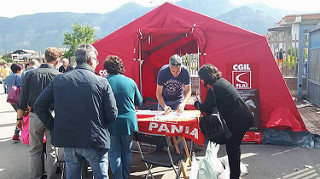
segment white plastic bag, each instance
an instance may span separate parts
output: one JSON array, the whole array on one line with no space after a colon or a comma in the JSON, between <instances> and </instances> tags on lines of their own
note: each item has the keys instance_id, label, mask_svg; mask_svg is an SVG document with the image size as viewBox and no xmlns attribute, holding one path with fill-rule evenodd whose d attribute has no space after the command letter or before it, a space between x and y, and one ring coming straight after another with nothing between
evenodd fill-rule
<instances>
[{"instance_id":1,"label":"white plastic bag","mask_svg":"<svg viewBox=\"0 0 320 179\"><path fill-rule=\"evenodd\" d=\"M224 156L220 158L219 159L223 165L224 165L225 169L221 174L222 175L219 175L218 179L229 179L230 171L229 167L228 156L226 156L228 155ZM242 161L240 164L240 175L241 177L247 174L248 174L248 164L244 164Z\"/></svg>"},{"instance_id":2,"label":"white plastic bag","mask_svg":"<svg viewBox=\"0 0 320 179\"><path fill-rule=\"evenodd\" d=\"M192 153L192 163L191 168L190 175L189 179L198 179L198 177L199 165L194 153Z\"/></svg>"},{"instance_id":3,"label":"white plastic bag","mask_svg":"<svg viewBox=\"0 0 320 179\"><path fill-rule=\"evenodd\" d=\"M223 172L218 176L218 179L230 179L230 170L228 166L227 166Z\"/></svg>"},{"instance_id":4,"label":"white plastic bag","mask_svg":"<svg viewBox=\"0 0 320 179\"><path fill-rule=\"evenodd\" d=\"M221 162L218 158L217 155L220 145L212 142L209 142L207 148L205 157L201 160L200 161L199 165L199 169L197 177L198 179L202 179L206 178L215 179L223 172L224 168Z\"/></svg>"},{"instance_id":5,"label":"white plastic bag","mask_svg":"<svg viewBox=\"0 0 320 179\"><path fill-rule=\"evenodd\" d=\"M211 165L214 171L217 175L217 176L224 171L224 167L220 160L219 160L217 156L218 150L219 152L220 145L213 142L209 142L208 144L206 153L205 158L207 158Z\"/></svg>"},{"instance_id":6,"label":"white plastic bag","mask_svg":"<svg viewBox=\"0 0 320 179\"><path fill-rule=\"evenodd\" d=\"M241 177L247 174L248 174L248 166L250 165L246 164L243 164L241 161L240 166L240 175Z\"/></svg>"}]
</instances>

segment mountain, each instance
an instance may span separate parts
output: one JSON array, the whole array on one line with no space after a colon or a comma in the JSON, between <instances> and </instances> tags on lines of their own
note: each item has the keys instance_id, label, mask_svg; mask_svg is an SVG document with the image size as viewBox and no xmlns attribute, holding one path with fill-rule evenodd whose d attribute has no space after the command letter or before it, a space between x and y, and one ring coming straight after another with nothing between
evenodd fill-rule
<instances>
[{"instance_id":1,"label":"mountain","mask_svg":"<svg viewBox=\"0 0 320 179\"><path fill-rule=\"evenodd\" d=\"M0 54L18 49L30 49L43 52L49 46L63 47L63 33L72 31L71 26L72 22L77 22L83 25L89 25L96 30L95 35L97 39L102 38L155 8L156 7L145 7L132 2L125 4L111 12L105 14L87 13L55 12L57 13L41 13L30 15L24 15L11 18L0 17ZM223 21L260 34L265 34L268 28L272 27L285 15L285 11L275 9L259 4L248 4L245 6L234 6L227 0L183 0L176 2L177 5L194 11Z\"/></svg>"},{"instance_id":2,"label":"mountain","mask_svg":"<svg viewBox=\"0 0 320 179\"><path fill-rule=\"evenodd\" d=\"M107 35L151 10L153 8L149 8L133 3L128 3L111 12L106 14L84 13L72 13L68 12L46 13L40 13L32 15L25 15L12 18L0 18L0 27L5 27L0 29L0 54L2 54L6 51L12 51L18 49L32 49L43 52L47 47L52 46L63 47L63 33L72 31L71 26L72 22L77 22L83 25L89 25L96 30L95 37L101 38Z\"/></svg>"},{"instance_id":3,"label":"mountain","mask_svg":"<svg viewBox=\"0 0 320 179\"><path fill-rule=\"evenodd\" d=\"M205 15L212 17L215 17L219 15L234 9L234 6L228 1L230 0L183 0L176 3L175 4L177 5L193 11L198 12Z\"/></svg>"},{"instance_id":4,"label":"mountain","mask_svg":"<svg viewBox=\"0 0 320 179\"><path fill-rule=\"evenodd\" d=\"M276 23L278 19L274 19L273 17L269 16L258 10L255 10L247 6L243 6L235 9L226 13L220 15L216 17L218 19L222 21L227 22L230 24L240 27L259 34L266 34L268 28L276 26L275 25L275 21Z\"/></svg>"}]
</instances>

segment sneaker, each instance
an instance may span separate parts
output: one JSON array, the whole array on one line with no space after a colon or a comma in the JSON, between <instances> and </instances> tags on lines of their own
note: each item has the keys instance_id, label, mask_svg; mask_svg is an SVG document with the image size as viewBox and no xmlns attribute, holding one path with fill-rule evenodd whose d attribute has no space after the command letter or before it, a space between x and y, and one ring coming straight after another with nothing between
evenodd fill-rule
<instances>
[{"instance_id":1,"label":"sneaker","mask_svg":"<svg viewBox=\"0 0 320 179\"><path fill-rule=\"evenodd\" d=\"M16 143L19 142L20 142L19 134L14 134L13 139L12 137L12 141Z\"/></svg>"}]
</instances>

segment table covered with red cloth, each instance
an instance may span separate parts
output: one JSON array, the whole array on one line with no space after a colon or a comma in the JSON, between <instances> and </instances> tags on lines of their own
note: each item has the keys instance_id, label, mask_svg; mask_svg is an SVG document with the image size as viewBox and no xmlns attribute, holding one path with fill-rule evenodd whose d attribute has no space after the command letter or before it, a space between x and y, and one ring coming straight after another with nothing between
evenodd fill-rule
<instances>
[{"instance_id":1,"label":"table covered with red cloth","mask_svg":"<svg viewBox=\"0 0 320 179\"><path fill-rule=\"evenodd\" d=\"M137 110L138 125L139 131L156 134L163 134L167 136L179 136L187 138L191 140L199 145L203 146L204 141L204 137L200 130L199 121L200 111L194 110L186 110L181 114L174 112L172 112L167 115L163 115L163 111L155 111L141 110Z\"/></svg>"}]
</instances>

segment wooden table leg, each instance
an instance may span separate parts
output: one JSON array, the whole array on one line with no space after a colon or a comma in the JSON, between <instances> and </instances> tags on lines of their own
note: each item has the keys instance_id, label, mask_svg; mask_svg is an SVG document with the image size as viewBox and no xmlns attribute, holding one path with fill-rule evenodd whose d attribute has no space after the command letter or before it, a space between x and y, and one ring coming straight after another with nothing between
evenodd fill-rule
<instances>
[{"instance_id":1,"label":"wooden table leg","mask_svg":"<svg viewBox=\"0 0 320 179\"><path fill-rule=\"evenodd\" d=\"M186 164L187 162L190 166L191 164L190 153L189 152L186 141L184 137L181 137L183 142L184 147L186 156L187 157Z\"/></svg>"},{"instance_id":2,"label":"wooden table leg","mask_svg":"<svg viewBox=\"0 0 320 179\"><path fill-rule=\"evenodd\" d=\"M174 136L172 137L176 151L176 153L180 154L179 145L178 145L181 140L181 137L179 136Z\"/></svg>"},{"instance_id":3,"label":"wooden table leg","mask_svg":"<svg viewBox=\"0 0 320 179\"><path fill-rule=\"evenodd\" d=\"M191 160L190 155L186 141L184 137L178 136L174 136L172 137L175 148L177 153L180 154L179 145L179 143L182 139L183 145L187 159L186 162L182 162L181 167L181 169L184 179L187 179L187 175L186 172L187 166L191 165Z\"/></svg>"}]
</instances>

